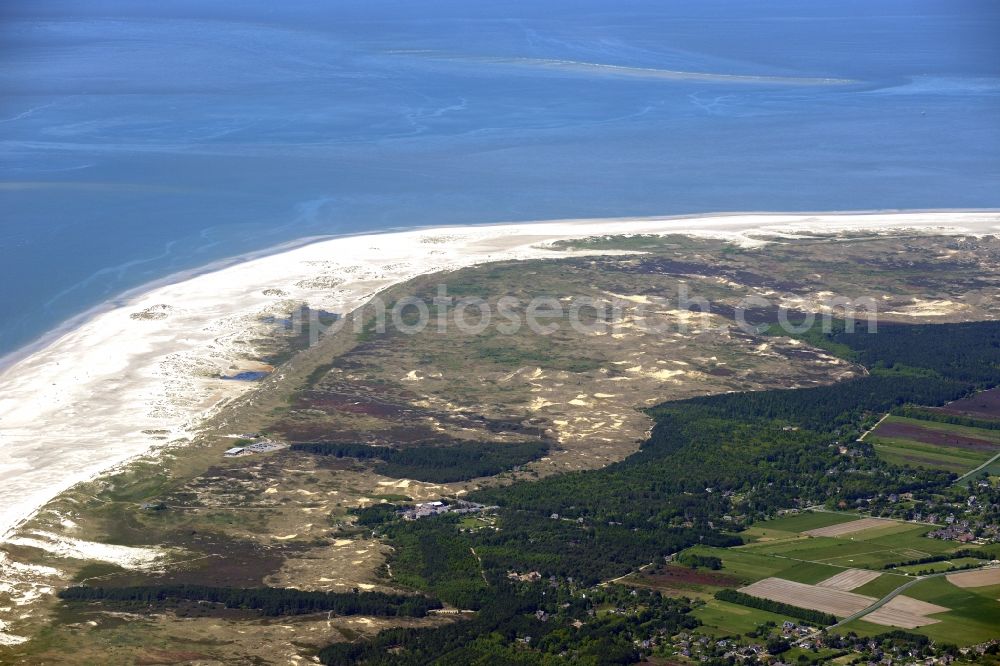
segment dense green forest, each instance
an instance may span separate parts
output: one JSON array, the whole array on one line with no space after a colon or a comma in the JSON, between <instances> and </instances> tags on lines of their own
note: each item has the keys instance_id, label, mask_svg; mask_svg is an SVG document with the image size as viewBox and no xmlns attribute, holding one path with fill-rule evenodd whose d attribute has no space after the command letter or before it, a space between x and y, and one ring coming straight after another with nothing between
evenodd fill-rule
<instances>
[{"instance_id":1,"label":"dense green forest","mask_svg":"<svg viewBox=\"0 0 1000 666\"><path fill-rule=\"evenodd\" d=\"M482 559L484 569L489 577L497 577L509 571L526 572L537 571L544 576L555 576L560 579L572 579L579 584L588 585L621 575L670 553L676 552L695 544L725 547L743 543L738 536L720 533L706 526L692 528L664 525L643 529L627 525L603 522L556 519L529 511L499 509L496 530L479 530L469 537L476 551Z\"/></svg>"},{"instance_id":2,"label":"dense green forest","mask_svg":"<svg viewBox=\"0 0 1000 666\"><path fill-rule=\"evenodd\" d=\"M468 609L479 609L490 595L489 587L481 572L479 561L473 551L473 544L467 536L457 530L458 516L446 515L411 522L399 521L388 528L387 535L395 550L391 562L394 580L399 583L430 592L439 598L459 608Z\"/></svg>"},{"instance_id":3,"label":"dense green forest","mask_svg":"<svg viewBox=\"0 0 1000 666\"><path fill-rule=\"evenodd\" d=\"M375 469L378 473L395 478L406 478L433 483L448 483L495 475L544 456L549 450L548 444L536 442L507 443L451 442L444 444L431 443L403 448L369 445L357 443L313 442L293 444L290 448L295 451L340 458L348 457L363 460L378 460Z\"/></svg>"},{"instance_id":4,"label":"dense green forest","mask_svg":"<svg viewBox=\"0 0 1000 666\"><path fill-rule=\"evenodd\" d=\"M420 595L389 594L378 592L350 592L346 593L314 592L283 588L233 588L183 584L118 587L97 587L83 586L71 587L59 592L59 597L66 601L84 602L95 601L153 605L169 600L187 600L223 604L226 608L254 609L266 616L296 615L331 611L339 615L359 615L424 617L428 611L442 606L439 601Z\"/></svg>"},{"instance_id":5,"label":"dense green forest","mask_svg":"<svg viewBox=\"0 0 1000 666\"><path fill-rule=\"evenodd\" d=\"M502 663L547 663L544 652L513 647L507 627L529 621L534 604L507 589L507 573L539 572L553 593L622 574L697 543L728 546L738 543L741 527L783 508L819 503L842 505L884 493L945 489L955 477L945 472L899 467L881 461L856 437L885 412L910 405L934 406L1000 383L1000 322L967 324L883 326L876 332L810 332L813 342L866 365L869 375L833 385L813 388L734 393L665 403L648 411L657 423L638 453L609 467L476 491L468 499L499 507L495 528L462 533L453 519L430 518L399 527L391 522L381 527L396 549L393 564L416 587L481 609L475 619L433 630L384 632L372 641L332 646L321 654L325 663L469 663L488 654ZM600 663L614 663L615 657L634 659L623 651ZM402 649L391 657L383 650L391 645ZM841 444L851 445L852 456L841 453ZM824 624L829 618L801 618ZM581 646L575 637L567 645Z\"/></svg>"}]
</instances>

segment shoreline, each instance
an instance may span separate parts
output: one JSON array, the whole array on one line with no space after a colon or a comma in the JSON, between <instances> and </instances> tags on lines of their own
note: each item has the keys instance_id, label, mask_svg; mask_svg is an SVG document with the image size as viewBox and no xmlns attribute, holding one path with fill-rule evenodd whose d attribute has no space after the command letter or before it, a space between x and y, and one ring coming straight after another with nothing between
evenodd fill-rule
<instances>
[{"instance_id":1,"label":"shoreline","mask_svg":"<svg viewBox=\"0 0 1000 666\"><path fill-rule=\"evenodd\" d=\"M823 216L949 214L985 214L1000 213L1000 208L934 208L930 209L869 209L826 211L733 211L655 216L635 216L604 218L558 218L542 220L506 221L477 224L429 225L410 227L395 227L338 234L324 234L302 237L257 250L218 259L197 267L178 271L127 289L62 321L30 342L0 355L0 378L10 368L31 355L48 347L64 335L85 324L92 318L122 305L128 300L158 288L171 285L248 262L277 255L317 243L362 236L379 236L412 231L425 231L435 229L471 229L500 226L521 226L563 223L600 223L606 221L666 221L755 216Z\"/></svg>"},{"instance_id":2,"label":"shoreline","mask_svg":"<svg viewBox=\"0 0 1000 666\"><path fill-rule=\"evenodd\" d=\"M0 445L6 461L0 465L0 542L6 541L52 499L78 483L90 480L162 445L183 445L197 434L200 422L234 398L254 388L255 383L220 380L215 375L252 362L252 339L268 333L260 317L297 303L346 315L383 289L421 275L490 262L603 254L599 251L554 251L549 247L554 241L595 236L644 233L678 233L752 243L751 235L807 232L923 230L927 232L983 234L1000 232L1000 212L992 209L952 211L881 211L825 213L733 213L660 217L577 219L479 225L427 227L298 239L254 253L228 258L133 288L67 321L32 344L0 359Z\"/></svg>"}]
</instances>

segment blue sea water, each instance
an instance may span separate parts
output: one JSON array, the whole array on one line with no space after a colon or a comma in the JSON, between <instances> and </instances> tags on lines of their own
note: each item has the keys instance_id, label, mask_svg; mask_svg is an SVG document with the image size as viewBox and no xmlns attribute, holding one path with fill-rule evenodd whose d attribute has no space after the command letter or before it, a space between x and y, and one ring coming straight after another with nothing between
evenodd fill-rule
<instances>
[{"instance_id":1,"label":"blue sea water","mask_svg":"<svg viewBox=\"0 0 1000 666\"><path fill-rule=\"evenodd\" d=\"M0 355L27 343L59 322L129 288L169 274L305 236L435 224L744 210L1000 207L1000 4L991 0L524 0L338 0L330 2L233 1L5 0L0 10Z\"/></svg>"}]
</instances>

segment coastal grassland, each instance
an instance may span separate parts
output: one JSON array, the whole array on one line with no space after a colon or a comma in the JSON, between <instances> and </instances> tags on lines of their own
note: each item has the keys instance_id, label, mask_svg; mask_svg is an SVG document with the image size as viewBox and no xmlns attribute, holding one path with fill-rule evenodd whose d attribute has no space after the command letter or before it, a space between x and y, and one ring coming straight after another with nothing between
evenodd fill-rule
<instances>
[{"instance_id":1,"label":"coastal grassland","mask_svg":"<svg viewBox=\"0 0 1000 666\"><path fill-rule=\"evenodd\" d=\"M24 663L107 666L196 662L221 663L293 663L294 657L304 651L313 652L333 641L350 641L373 636L387 627L434 627L449 622L443 615L418 618L327 617L327 614L286 618L264 619L232 617L215 617L192 610L187 616L176 616L171 613L144 615L129 613L108 613L96 609L63 607L58 611L55 623L39 632L30 646L21 646L20 651L28 658Z\"/></svg>"},{"instance_id":2,"label":"coastal grassland","mask_svg":"<svg viewBox=\"0 0 1000 666\"><path fill-rule=\"evenodd\" d=\"M916 322L932 315L937 322L1000 319L1000 308L990 295L1000 281L1000 241L996 237L938 236L900 232L880 233L806 233L782 237L779 242L756 247L739 247L714 241L674 236L601 236L562 243L564 249L589 248L650 254L643 265L659 264L659 271L707 276L744 287L745 292L765 296L767 288L781 293L789 308L819 301L830 294L852 298L867 297L877 299L880 320Z\"/></svg>"},{"instance_id":3,"label":"coastal grassland","mask_svg":"<svg viewBox=\"0 0 1000 666\"><path fill-rule=\"evenodd\" d=\"M544 298L562 308L568 299L585 298L610 304L617 301L622 312L603 328L597 311L581 308L582 323L595 329L576 330L565 316L545 319L558 330L545 334L523 325L513 334L492 325L472 336L457 325L455 306L443 313L431 307L426 329L412 334L366 329L355 348L339 356L276 421L272 428L289 439L345 439L352 430L365 430L368 442L387 445L425 429L424 439L446 430L454 438L469 438L484 425L497 438L534 433L556 444L550 456L523 466L531 476L598 467L615 461L636 450L652 423L639 409L660 400L732 390L754 390L782 381L811 386L854 375L855 367L781 339L761 342L731 330L733 321L720 314L701 318L675 308L681 276L637 269L630 257L614 265L580 258L557 261L508 262L464 269L441 276L429 276L410 283L410 294L428 303L445 293L452 298L481 297L496 318L501 297L518 301L513 310L521 322L532 299ZM699 296L720 302L736 301L739 292L707 276L699 282ZM644 331L639 318L651 318L666 326L666 333ZM465 321L475 325L480 310L476 306L463 311ZM406 434L397 417L405 413Z\"/></svg>"}]
</instances>

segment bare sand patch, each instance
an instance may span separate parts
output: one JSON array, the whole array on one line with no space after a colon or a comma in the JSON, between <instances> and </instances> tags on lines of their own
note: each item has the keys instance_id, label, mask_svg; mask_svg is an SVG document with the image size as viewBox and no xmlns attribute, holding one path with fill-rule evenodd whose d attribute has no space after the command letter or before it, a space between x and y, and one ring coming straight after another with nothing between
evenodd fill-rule
<instances>
[{"instance_id":1,"label":"bare sand patch","mask_svg":"<svg viewBox=\"0 0 1000 666\"><path fill-rule=\"evenodd\" d=\"M946 612L948 608L919 600L903 595L899 595L888 602L883 606L863 618L866 621L886 626L893 626L907 629L911 629L940 622L941 621L927 616L932 614Z\"/></svg>"},{"instance_id":2,"label":"bare sand patch","mask_svg":"<svg viewBox=\"0 0 1000 666\"><path fill-rule=\"evenodd\" d=\"M817 586L827 588L845 591L849 591L857 588L877 578L881 575L879 572L859 569L848 569L818 583Z\"/></svg>"},{"instance_id":3,"label":"bare sand patch","mask_svg":"<svg viewBox=\"0 0 1000 666\"><path fill-rule=\"evenodd\" d=\"M875 598L841 590L800 583L772 577L767 578L740 589L739 591L753 596L844 617L851 615L866 608L875 602Z\"/></svg>"},{"instance_id":4,"label":"bare sand patch","mask_svg":"<svg viewBox=\"0 0 1000 666\"><path fill-rule=\"evenodd\" d=\"M141 568L151 565L164 557L167 553L159 548L134 547L100 543L65 537L48 532L36 531L30 536L19 536L7 539L7 543L34 548L65 558L100 561L112 563L124 568Z\"/></svg>"},{"instance_id":5,"label":"bare sand patch","mask_svg":"<svg viewBox=\"0 0 1000 666\"><path fill-rule=\"evenodd\" d=\"M1000 584L1000 567L973 571L969 571L946 575L946 579L955 586L963 588L972 588Z\"/></svg>"},{"instance_id":6,"label":"bare sand patch","mask_svg":"<svg viewBox=\"0 0 1000 666\"><path fill-rule=\"evenodd\" d=\"M892 525L894 521L876 518L865 518L853 521L810 530L802 532L802 534L819 537L836 537L876 528L885 527Z\"/></svg>"}]
</instances>

